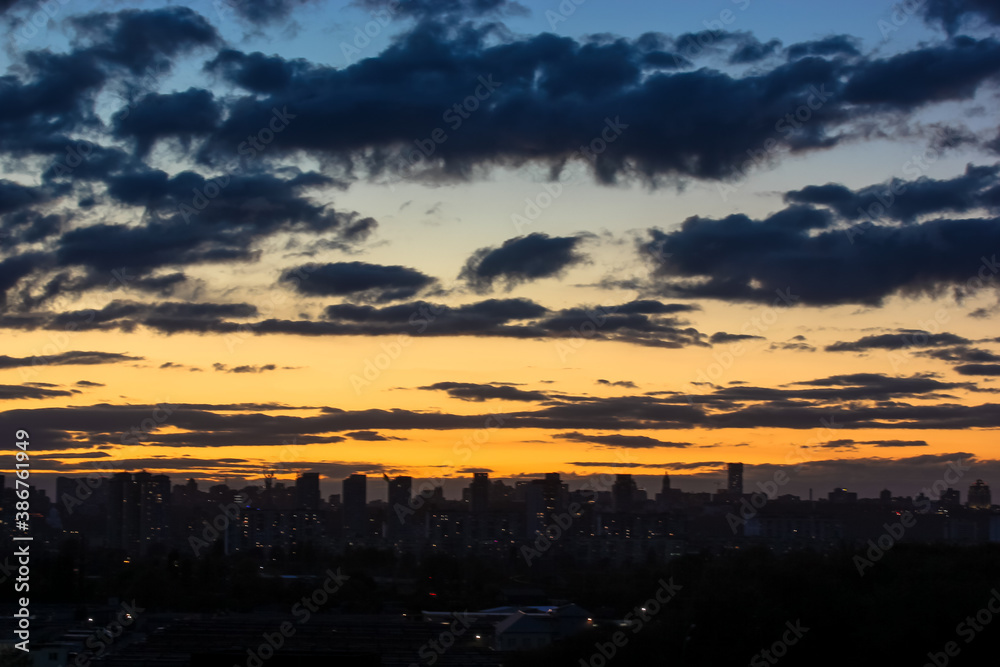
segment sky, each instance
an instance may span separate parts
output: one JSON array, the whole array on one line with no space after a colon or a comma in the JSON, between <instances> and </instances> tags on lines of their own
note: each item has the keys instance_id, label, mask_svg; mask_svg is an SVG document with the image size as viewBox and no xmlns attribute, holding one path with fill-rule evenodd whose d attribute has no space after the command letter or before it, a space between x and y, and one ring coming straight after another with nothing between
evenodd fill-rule
<instances>
[{"instance_id":1,"label":"sky","mask_svg":"<svg viewBox=\"0 0 1000 667\"><path fill-rule=\"evenodd\" d=\"M268 472L288 482L305 470L321 472L324 493L338 493L347 474L412 475L455 496L474 471L512 480L558 471L572 485L630 472L653 494L665 472L684 491L722 488L727 462L744 462L748 489L785 473L781 493L824 495L835 487L912 496L960 468L962 494L977 478L1000 483L996 436L1000 421L1000 340L997 336L1000 212L1000 9L986 0L814 3L756 0L651 2L452 0L317 2L310 0L219 0L189 3L0 0L3 50L0 59L0 425L11 450L2 470L12 473L15 431L30 432L34 481L50 489L55 476L143 469L210 483L259 484Z\"/></svg>"}]
</instances>

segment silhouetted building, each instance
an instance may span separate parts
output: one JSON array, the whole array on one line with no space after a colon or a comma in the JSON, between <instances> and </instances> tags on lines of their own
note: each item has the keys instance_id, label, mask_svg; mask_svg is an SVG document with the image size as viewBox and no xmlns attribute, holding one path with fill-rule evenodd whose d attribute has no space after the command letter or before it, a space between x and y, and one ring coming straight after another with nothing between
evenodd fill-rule
<instances>
[{"instance_id":1,"label":"silhouetted building","mask_svg":"<svg viewBox=\"0 0 1000 667\"><path fill-rule=\"evenodd\" d=\"M171 493L170 478L165 475L152 475L142 471L134 476L139 507L139 518L138 537L140 552L144 553L155 544L165 544L168 540Z\"/></svg>"},{"instance_id":2,"label":"silhouetted building","mask_svg":"<svg viewBox=\"0 0 1000 667\"><path fill-rule=\"evenodd\" d=\"M319 484L320 478L320 474L315 472L308 472L300 475L296 480L296 498L298 507L312 511L318 511L321 497Z\"/></svg>"},{"instance_id":3,"label":"silhouetted building","mask_svg":"<svg viewBox=\"0 0 1000 667\"><path fill-rule=\"evenodd\" d=\"M109 483L108 502L108 515L107 542L109 547L131 551L135 548L138 538L139 510L136 489L131 474L127 472L121 472L113 474Z\"/></svg>"},{"instance_id":4,"label":"silhouetted building","mask_svg":"<svg viewBox=\"0 0 1000 667\"><path fill-rule=\"evenodd\" d=\"M857 493L847 491L846 488L836 488L828 494L828 499L830 503L841 504L855 503L857 500Z\"/></svg>"},{"instance_id":5,"label":"silhouetted building","mask_svg":"<svg viewBox=\"0 0 1000 667\"><path fill-rule=\"evenodd\" d=\"M730 496L741 497L743 494L743 477L744 467L742 463L730 463L728 466L728 481L727 490Z\"/></svg>"},{"instance_id":6,"label":"silhouetted building","mask_svg":"<svg viewBox=\"0 0 1000 667\"><path fill-rule=\"evenodd\" d=\"M941 495L939 503L940 507L946 509L955 509L960 507L960 491L952 488L947 488Z\"/></svg>"},{"instance_id":7,"label":"silhouetted building","mask_svg":"<svg viewBox=\"0 0 1000 667\"><path fill-rule=\"evenodd\" d=\"M483 512L487 510L489 506L490 482L488 473L483 472L473 473L473 480L470 486L470 511L478 513Z\"/></svg>"},{"instance_id":8,"label":"silhouetted building","mask_svg":"<svg viewBox=\"0 0 1000 667\"><path fill-rule=\"evenodd\" d=\"M972 509L989 509L991 506L991 495L990 488L982 479L977 479L975 483L970 486L968 494L968 507Z\"/></svg>"},{"instance_id":9,"label":"silhouetted building","mask_svg":"<svg viewBox=\"0 0 1000 667\"><path fill-rule=\"evenodd\" d=\"M616 474L616 480L612 487L612 498L614 511L619 512L626 512L631 511L636 499L637 486L631 474Z\"/></svg>"},{"instance_id":10,"label":"silhouetted building","mask_svg":"<svg viewBox=\"0 0 1000 667\"><path fill-rule=\"evenodd\" d=\"M399 476L388 481L388 507L385 519L386 525L385 537L392 539L398 539L407 535L407 520L411 515L410 508L412 493L413 479L409 476Z\"/></svg>"},{"instance_id":11,"label":"silhouetted building","mask_svg":"<svg viewBox=\"0 0 1000 667\"><path fill-rule=\"evenodd\" d=\"M345 537L351 538L368 536L367 498L366 485L366 476L361 474L353 474L343 480L342 495L343 510L342 512Z\"/></svg>"}]
</instances>

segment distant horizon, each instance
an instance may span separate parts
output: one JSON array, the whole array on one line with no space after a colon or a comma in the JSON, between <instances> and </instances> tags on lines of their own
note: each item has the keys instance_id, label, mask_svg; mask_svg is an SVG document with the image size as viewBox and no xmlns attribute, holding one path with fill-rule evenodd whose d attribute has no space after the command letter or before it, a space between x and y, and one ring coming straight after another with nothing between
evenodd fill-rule
<instances>
[{"instance_id":1,"label":"distant horizon","mask_svg":"<svg viewBox=\"0 0 1000 667\"><path fill-rule=\"evenodd\" d=\"M786 484L777 486L777 496L792 495L808 501L811 488L814 500L826 499L831 490L842 488L857 493L859 498L877 499L883 489L889 489L894 497L914 497L933 489L933 482L918 487L894 488L890 482L880 486L876 483L863 486L848 484L819 487L798 486L790 474ZM726 475L724 470L721 475L690 475L670 473L671 487L689 493L714 493L726 487ZM265 478L241 478L231 477L226 480L214 480L189 474L175 475L159 472L152 474L168 474L171 486L184 485L191 477L198 483L200 492L218 484L226 484L231 490L238 490L251 486L265 488ZM413 492L415 496L421 483L427 481L443 486L445 499L462 500L462 490L468 487L473 477L471 472L464 475L445 479L413 477ZM774 472L778 469L755 471L755 465L745 464L744 493L749 494L768 489L775 479ZM610 482L617 473L599 473L569 477L560 472L561 481L568 484L570 491L586 488L610 491L610 485L603 484L609 478L603 477L595 485L595 478L600 475L611 475ZM367 473L368 501L388 498L388 484L383 480L381 472ZM990 479L977 474L977 468L974 464L957 482L948 486L960 491L963 504L967 500L968 488L981 479L989 486ZM640 490L645 490L651 501L661 489L662 475L630 474ZM342 479L334 479L320 474L320 496L325 502L332 495L341 493ZM84 477L77 474L56 475L44 475L43 483L35 482L36 487L44 489L55 503L55 479L60 476L73 478ZM544 478L546 473L526 473L518 477L494 476L491 472L490 481L501 480L513 487L519 481ZM284 484L286 488L294 488L295 477L276 477L273 482ZM135 473L142 469L113 471ZM105 471L104 477L111 476Z\"/></svg>"}]
</instances>

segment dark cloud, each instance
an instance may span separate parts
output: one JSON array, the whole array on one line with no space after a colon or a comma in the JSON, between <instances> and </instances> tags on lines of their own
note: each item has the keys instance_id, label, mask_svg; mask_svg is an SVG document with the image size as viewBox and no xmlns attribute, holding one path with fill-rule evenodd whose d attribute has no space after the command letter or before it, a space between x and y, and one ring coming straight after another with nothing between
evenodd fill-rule
<instances>
[{"instance_id":1,"label":"dark cloud","mask_svg":"<svg viewBox=\"0 0 1000 667\"><path fill-rule=\"evenodd\" d=\"M764 337L755 335L743 334L734 334L723 332L717 332L709 338L709 342L714 345L754 339L764 339Z\"/></svg>"},{"instance_id":2,"label":"dark cloud","mask_svg":"<svg viewBox=\"0 0 1000 667\"><path fill-rule=\"evenodd\" d=\"M241 374L252 373L261 373L269 371L273 371L277 369L276 364L254 365L242 365L231 367L221 363L213 363L214 370L220 372Z\"/></svg>"},{"instance_id":3,"label":"dark cloud","mask_svg":"<svg viewBox=\"0 0 1000 667\"><path fill-rule=\"evenodd\" d=\"M994 78L1000 71L1000 43L991 38L981 40L960 36L952 39L948 43L905 52L860 66L843 88L844 101L855 104L876 105L897 109L910 110L934 102L970 99L985 80Z\"/></svg>"},{"instance_id":4,"label":"dark cloud","mask_svg":"<svg viewBox=\"0 0 1000 667\"><path fill-rule=\"evenodd\" d=\"M91 365L121 363L129 361L139 361L144 357L130 356L125 354L93 351L68 351L51 355L41 355L19 358L0 354L0 369L4 369L35 366Z\"/></svg>"},{"instance_id":5,"label":"dark cloud","mask_svg":"<svg viewBox=\"0 0 1000 667\"><path fill-rule=\"evenodd\" d=\"M819 448L840 449L855 449L856 441L849 439L837 439L816 446Z\"/></svg>"},{"instance_id":6,"label":"dark cloud","mask_svg":"<svg viewBox=\"0 0 1000 667\"><path fill-rule=\"evenodd\" d=\"M654 315L662 315L679 313L684 312L694 312L700 310L699 306L691 304L663 303L659 301L645 299L647 300L636 300L614 307L614 312L618 314L627 315L633 314Z\"/></svg>"},{"instance_id":7,"label":"dark cloud","mask_svg":"<svg viewBox=\"0 0 1000 667\"><path fill-rule=\"evenodd\" d=\"M158 140L169 137L179 138L187 147L196 136L209 134L218 123L223 111L209 90L191 88L183 92L166 94L150 93L128 107L128 114L118 114L114 130L115 137L134 140L137 155L145 156Z\"/></svg>"},{"instance_id":8,"label":"dark cloud","mask_svg":"<svg viewBox=\"0 0 1000 667\"><path fill-rule=\"evenodd\" d=\"M835 35L821 39L793 44L785 49L785 54L789 60L794 60L809 56L818 56L822 57L842 55L847 56L860 56L857 38L847 35Z\"/></svg>"},{"instance_id":9,"label":"dark cloud","mask_svg":"<svg viewBox=\"0 0 1000 667\"><path fill-rule=\"evenodd\" d=\"M297 72L307 71L311 65L303 59L287 60L275 55L268 56L260 52L247 54L233 49L222 49L214 59L205 64L205 70L211 72L236 85L256 93L270 93L279 91L289 85Z\"/></svg>"},{"instance_id":10,"label":"dark cloud","mask_svg":"<svg viewBox=\"0 0 1000 667\"><path fill-rule=\"evenodd\" d=\"M1000 211L1000 189L997 185L1000 164L989 166L975 166L969 163L963 175L948 180L936 180L924 176L912 181L896 179L854 190L838 184L811 186L785 193L785 200L792 203L828 206L845 220L889 219L909 223L924 215L946 212L966 212L981 208Z\"/></svg>"},{"instance_id":11,"label":"dark cloud","mask_svg":"<svg viewBox=\"0 0 1000 667\"><path fill-rule=\"evenodd\" d=\"M611 381L604 379L598 379L596 383L608 386L616 386L635 389L637 386L634 382L630 381Z\"/></svg>"},{"instance_id":12,"label":"dark cloud","mask_svg":"<svg viewBox=\"0 0 1000 667\"><path fill-rule=\"evenodd\" d=\"M178 302L144 303L135 301L115 300L100 309L62 312L49 318L43 324L44 328L64 330L112 330L133 331L137 325L141 325L167 333L179 331L205 332L212 330L212 324L222 317L246 318L257 315L257 308L248 304L225 304Z\"/></svg>"},{"instance_id":13,"label":"dark cloud","mask_svg":"<svg viewBox=\"0 0 1000 667\"><path fill-rule=\"evenodd\" d=\"M857 444L868 445L873 445L877 447L926 447L930 445L924 440L878 440L874 441L868 441L860 442Z\"/></svg>"},{"instance_id":14,"label":"dark cloud","mask_svg":"<svg viewBox=\"0 0 1000 667\"><path fill-rule=\"evenodd\" d=\"M659 292L668 297L692 297L764 302L776 305L795 304L819 306L852 303L877 306L890 295L937 295L950 287L975 286L975 281L994 276L996 264L983 250L1000 246L1000 224L997 219L942 219L904 226L863 225L849 230L826 228L832 220L820 210L797 206L758 221L738 213L722 219L690 217L676 231L649 230L650 241L639 247L644 255L654 247L666 252L656 261L653 274Z\"/></svg>"},{"instance_id":15,"label":"dark cloud","mask_svg":"<svg viewBox=\"0 0 1000 667\"><path fill-rule=\"evenodd\" d=\"M444 18L457 19L489 16L493 17L506 16L527 16L531 11L520 3L509 0L398 0L392 7L394 16L422 19L440 19ZM387 4L382 0L355 0L354 4L368 12L379 13L386 12Z\"/></svg>"},{"instance_id":16,"label":"dark cloud","mask_svg":"<svg viewBox=\"0 0 1000 667\"><path fill-rule=\"evenodd\" d=\"M729 58L729 62L733 64L744 64L755 63L775 54L781 48L781 42L775 38L765 43L761 43L757 39L750 36L746 41L732 52Z\"/></svg>"},{"instance_id":17,"label":"dark cloud","mask_svg":"<svg viewBox=\"0 0 1000 667\"><path fill-rule=\"evenodd\" d=\"M0 328L26 329L117 330L129 332L140 326L168 334L187 332L248 335L283 334L314 336L364 336L391 335L414 336L471 336L531 339L611 340L655 347L680 348L687 346L707 346L705 335L671 317L653 317L642 314L618 314L619 306L577 307L553 312L528 299L490 299L454 307L422 301L378 307L369 305L341 304L328 306L324 311L324 321L272 319L248 322L230 319L254 317L258 311L251 304L225 304L168 302L144 304L136 301L116 300L101 309L0 317Z\"/></svg>"},{"instance_id":18,"label":"dark cloud","mask_svg":"<svg viewBox=\"0 0 1000 667\"><path fill-rule=\"evenodd\" d=\"M825 347L825 351L842 352L846 351L861 352L873 349L895 350L910 348L934 348L965 344L971 342L966 338L949 332L937 333L922 330L903 329L891 334L876 334L865 336L854 341L839 341Z\"/></svg>"},{"instance_id":19,"label":"dark cloud","mask_svg":"<svg viewBox=\"0 0 1000 667\"><path fill-rule=\"evenodd\" d=\"M508 290L517 285L543 278L558 276L570 267L585 261L586 257L577 250L584 237L552 237L542 233L533 233L528 235L507 240L501 246L494 248L483 248L477 251L468 260L459 277L464 280L477 291L486 292L493 288L495 283L503 282Z\"/></svg>"},{"instance_id":20,"label":"dark cloud","mask_svg":"<svg viewBox=\"0 0 1000 667\"><path fill-rule=\"evenodd\" d=\"M95 12L73 17L69 20L78 33L79 41L91 43L83 53L130 70L134 74L144 74L151 70L159 73L171 66L173 57L200 47L218 46L222 40L213 26L202 16L188 7L166 7L152 10L127 9L116 13Z\"/></svg>"},{"instance_id":21,"label":"dark cloud","mask_svg":"<svg viewBox=\"0 0 1000 667\"><path fill-rule=\"evenodd\" d=\"M236 101L201 155L228 150L261 127L276 107L297 115L273 147L277 153L326 156L346 164L345 175L397 173L435 178L472 178L480 168L540 163L558 174L570 159L586 162L602 183L634 178L655 181L677 177L724 179L744 172L748 152L758 151L768 141L800 151L827 149L862 134L864 122L884 117L887 109L902 115L935 102L967 98L1000 70L1000 46L994 40L961 38L882 59L859 58L846 38L830 38L796 48L797 58L740 78L707 67L691 72L670 72L683 63L671 55L687 36L644 35L633 41L608 37L579 41L550 34L517 39L495 27L423 21L401 35L384 52L341 69L266 56L228 53L211 68L254 95ZM713 33L713 41L738 60L754 59L776 50L776 43L760 45L743 33ZM812 106L808 124L781 122L809 100ZM468 98L476 109L454 111L455 101ZM602 149L591 158L582 156L579 149L592 144ZM436 127L442 131L438 141L429 138Z\"/></svg>"},{"instance_id":22,"label":"dark cloud","mask_svg":"<svg viewBox=\"0 0 1000 667\"><path fill-rule=\"evenodd\" d=\"M377 441L399 440L399 438L383 435L376 431L368 430L358 431L348 432L343 435L348 438L359 441L368 441L372 442Z\"/></svg>"},{"instance_id":23,"label":"dark cloud","mask_svg":"<svg viewBox=\"0 0 1000 667\"><path fill-rule=\"evenodd\" d=\"M965 375L994 376L1000 376L1000 364L966 364L955 366L954 370L960 374Z\"/></svg>"},{"instance_id":24,"label":"dark cloud","mask_svg":"<svg viewBox=\"0 0 1000 667\"><path fill-rule=\"evenodd\" d=\"M772 343L769 347L770 350L780 350L803 351L811 352L816 351L815 347L807 342L806 336L796 335L787 341L776 343Z\"/></svg>"},{"instance_id":25,"label":"dark cloud","mask_svg":"<svg viewBox=\"0 0 1000 667\"><path fill-rule=\"evenodd\" d=\"M577 432L555 434L555 437L575 442L596 444L608 447L616 447L636 449L657 448L684 448L694 446L689 442L662 441L646 436L634 436L618 434L596 435L590 435Z\"/></svg>"},{"instance_id":26,"label":"dark cloud","mask_svg":"<svg viewBox=\"0 0 1000 667\"><path fill-rule=\"evenodd\" d=\"M108 184L109 194L126 205L144 206L149 213L160 213L141 225L96 224L66 232L56 250L56 261L63 266L83 266L103 271L124 267L138 271L148 271L160 266L255 259L260 253L252 248L253 242L280 232L323 234L326 240L344 247L364 240L376 226L375 220L352 213L339 213L302 195L303 189L330 184L330 179L314 172L296 173L287 178L263 173L226 174L209 179L190 171L171 176L157 169L112 176Z\"/></svg>"},{"instance_id":27,"label":"dark cloud","mask_svg":"<svg viewBox=\"0 0 1000 667\"><path fill-rule=\"evenodd\" d=\"M75 384L82 387L102 387L106 386L105 384L84 380L78 380Z\"/></svg>"},{"instance_id":28,"label":"dark cloud","mask_svg":"<svg viewBox=\"0 0 1000 667\"><path fill-rule=\"evenodd\" d=\"M927 350L917 353L921 356L941 360L953 362L978 363L1000 362L1000 355L984 349L965 346L957 346L957 347Z\"/></svg>"},{"instance_id":29,"label":"dark cloud","mask_svg":"<svg viewBox=\"0 0 1000 667\"><path fill-rule=\"evenodd\" d=\"M235 16L244 21L256 27L263 27L269 24L277 24L288 21L295 9L315 2L315 0L217 0L214 4L222 16L227 17Z\"/></svg>"},{"instance_id":30,"label":"dark cloud","mask_svg":"<svg viewBox=\"0 0 1000 667\"><path fill-rule=\"evenodd\" d=\"M314 296L349 296L377 302L384 302L411 298L421 291L436 283L435 279L417 270L397 265L388 266L359 262L341 262L324 264L309 264L284 270L279 280L293 285L300 294Z\"/></svg>"},{"instance_id":31,"label":"dark cloud","mask_svg":"<svg viewBox=\"0 0 1000 667\"><path fill-rule=\"evenodd\" d=\"M538 391L524 390L514 386L503 384L484 384L449 382L440 382L419 388L423 390L443 390L451 397L469 401L476 401L480 402L490 399L513 401L544 401L549 398L546 393Z\"/></svg>"},{"instance_id":32,"label":"dark cloud","mask_svg":"<svg viewBox=\"0 0 1000 667\"><path fill-rule=\"evenodd\" d=\"M73 392L64 390L52 389L35 386L27 385L0 385L0 400L39 399L72 396Z\"/></svg>"}]
</instances>

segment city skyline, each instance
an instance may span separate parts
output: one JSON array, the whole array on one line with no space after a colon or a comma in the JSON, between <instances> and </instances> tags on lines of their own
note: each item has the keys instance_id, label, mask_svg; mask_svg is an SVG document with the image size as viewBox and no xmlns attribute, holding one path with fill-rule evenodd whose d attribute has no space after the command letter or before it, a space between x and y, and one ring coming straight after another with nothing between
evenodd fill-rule
<instances>
[{"instance_id":1,"label":"city skyline","mask_svg":"<svg viewBox=\"0 0 1000 667\"><path fill-rule=\"evenodd\" d=\"M0 55L9 114L0 118L0 195L4 353L0 360L0 426L32 433L36 484L98 468L261 484L265 469L288 481L304 468L338 480L353 473L455 480L478 471L505 478L555 472L582 485L590 475L627 471L646 481L666 471L688 488L711 491L732 460L746 463L748 485L784 470L795 493L845 486L871 496L886 486L916 493L958 460L972 464L975 478L1000 479L997 310L997 79L1000 69L996 14L976 3L912 7L850 2L837 9L722 0L669 9L645 2L626 12L592 3L455 2L438 11L419 1L387 5L362 0L342 5L279 2L257 10L236 2L109 9L75 2L40 24L21 2L4 12L12 47Z\"/></svg>"}]
</instances>

